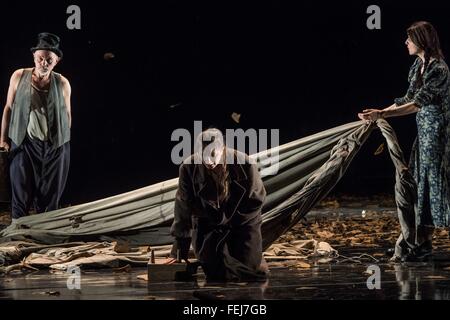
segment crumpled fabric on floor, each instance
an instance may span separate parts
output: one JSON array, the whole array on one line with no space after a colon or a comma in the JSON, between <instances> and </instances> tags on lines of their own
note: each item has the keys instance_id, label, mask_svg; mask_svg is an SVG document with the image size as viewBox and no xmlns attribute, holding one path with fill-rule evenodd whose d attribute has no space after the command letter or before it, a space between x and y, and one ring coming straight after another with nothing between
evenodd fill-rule
<instances>
[{"instance_id":1,"label":"crumpled fabric on floor","mask_svg":"<svg viewBox=\"0 0 450 320\"><path fill-rule=\"evenodd\" d=\"M415 182L406 165L394 131L383 118L373 122L358 121L324 131L251 156L257 161L262 175L278 166L277 174L263 176L264 185L267 191L267 196L262 215L263 219L262 228L263 246L265 250L282 235L296 224L320 201L329 193L342 177L356 154L375 128L380 128L387 142L390 155L396 170L396 199L402 232L396 247L400 254L415 245L417 234L415 203L417 195ZM174 199L179 179L172 179L151 186L97 201L36 215L20 218L13 224L0 232L0 242L24 240L44 244L55 244L73 241L99 241L119 239L128 242L132 245L168 245L174 242L168 231L173 219ZM272 163L273 158L278 158L278 162Z\"/></svg>"},{"instance_id":2,"label":"crumpled fabric on floor","mask_svg":"<svg viewBox=\"0 0 450 320\"><path fill-rule=\"evenodd\" d=\"M337 257L338 251L333 248L329 243L312 239L310 240L298 240L290 242L281 243L273 244L265 251L263 255L267 260L271 260L275 257L282 259L292 258L299 259L307 259L313 257L319 257L328 258Z\"/></svg>"},{"instance_id":3,"label":"crumpled fabric on floor","mask_svg":"<svg viewBox=\"0 0 450 320\"><path fill-rule=\"evenodd\" d=\"M24 242L9 242L0 245L0 257L7 257L5 265L9 265L17 263L22 263L40 269L66 270L72 266L76 266L90 268L119 268L127 265L136 266L146 266L151 256L152 249L155 257L164 258L170 254L171 245L151 247L130 247L127 243L107 242L102 242L74 243L57 246L36 245ZM265 258L275 257L276 256L285 259L295 255L298 258L321 257L329 258L337 256L337 250L333 249L327 242L320 242L313 239L311 240L300 240L287 243L274 244L267 249L264 253Z\"/></svg>"},{"instance_id":4,"label":"crumpled fabric on floor","mask_svg":"<svg viewBox=\"0 0 450 320\"><path fill-rule=\"evenodd\" d=\"M148 262L150 258L150 253L147 248L131 248L126 244L119 244L115 242L110 243L106 242L95 242L82 244L78 243L69 244L65 246L30 246L22 242L3 243L0 247L0 257L4 257L8 264L16 263L20 263L39 268L46 268L64 270L71 266L88 266L92 268L98 267L117 268L125 265L140 266L145 266Z\"/></svg>"}]
</instances>

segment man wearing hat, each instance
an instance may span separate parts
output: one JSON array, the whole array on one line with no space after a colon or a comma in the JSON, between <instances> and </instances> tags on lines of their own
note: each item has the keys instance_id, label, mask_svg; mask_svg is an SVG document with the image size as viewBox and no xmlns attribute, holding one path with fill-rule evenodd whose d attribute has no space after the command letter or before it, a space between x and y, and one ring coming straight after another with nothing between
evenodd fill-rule
<instances>
[{"instance_id":1,"label":"man wearing hat","mask_svg":"<svg viewBox=\"0 0 450 320\"><path fill-rule=\"evenodd\" d=\"M10 171L12 198L12 221L27 215L33 203L37 213L58 209L61 196L65 186L68 173L70 156L70 148L71 106L70 102L71 88L68 80L60 74L52 71L64 55L60 49L60 38L52 33L39 33L37 46L31 48L34 60L34 67L20 69L14 72L10 80L6 104L4 108L1 126L0 147L10 151Z\"/></svg>"}]
</instances>

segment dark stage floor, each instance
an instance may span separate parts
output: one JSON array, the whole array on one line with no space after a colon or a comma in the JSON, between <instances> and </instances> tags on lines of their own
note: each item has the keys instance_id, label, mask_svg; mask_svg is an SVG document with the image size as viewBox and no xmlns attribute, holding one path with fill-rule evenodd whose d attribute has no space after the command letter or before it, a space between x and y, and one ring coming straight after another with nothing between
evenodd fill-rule
<instances>
[{"instance_id":1,"label":"dark stage floor","mask_svg":"<svg viewBox=\"0 0 450 320\"><path fill-rule=\"evenodd\" d=\"M385 299L389 300L404 299L420 300L425 299L450 299L450 262L437 261L426 263L411 263L407 265L380 264L381 276L381 289L368 290L367 279L369 275L365 273L368 264L355 264L351 263L320 265L307 269L291 269L283 267L272 268L269 280L263 283L206 284L201 276L196 282L147 282L136 277L146 272L145 268L134 269L130 272L120 274L105 270L97 271L86 271L82 273L81 289L67 290L67 277L66 273L50 274L45 270L23 276L11 276L1 281L0 299L49 299L53 300L64 299L76 300L83 299L137 299L141 300L204 299L211 300L258 299L352 299Z\"/></svg>"},{"instance_id":2,"label":"dark stage floor","mask_svg":"<svg viewBox=\"0 0 450 320\"><path fill-rule=\"evenodd\" d=\"M137 277L146 273L146 268L127 268L123 270L99 269L82 269L81 276L80 289L69 290L67 286L68 274L62 271L51 271L47 270L18 272L0 276L0 299L48 299L52 300L107 299L163 300L184 299L216 300L255 299L355 300L366 299L387 300L410 299L414 300L433 299L450 299L450 242L447 230L438 230L435 234L433 259L425 263L392 264L387 261L391 255L386 253L387 249L393 246L400 231L394 208L388 207L378 200L374 203L352 201L352 206L332 200L319 207L308 215L308 220L299 224L277 241L285 243L296 240L314 239L327 242L340 253L338 258L328 262L308 259L296 260L270 260L269 264L271 272L268 280L263 283L248 283L206 284L201 272L196 281L188 282L158 281L145 281ZM371 274L367 270L369 266L380 267L380 289L369 289L367 282Z\"/></svg>"}]
</instances>

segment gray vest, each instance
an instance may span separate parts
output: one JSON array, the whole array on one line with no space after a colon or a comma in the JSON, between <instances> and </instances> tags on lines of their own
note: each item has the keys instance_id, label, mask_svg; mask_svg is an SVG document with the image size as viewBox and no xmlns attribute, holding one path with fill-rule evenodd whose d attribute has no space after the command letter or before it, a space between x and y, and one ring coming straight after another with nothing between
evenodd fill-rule
<instances>
[{"instance_id":1,"label":"gray vest","mask_svg":"<svg viewBox=\"0 0 450 320\"><path fill-rule=\"evenodd\" d=\"M69 119L62 90L61 77L58 73L51 72L50 86L47 101L47 117L49 132L49 140L55 147L59 147L70 140L70 136ZM27 129L29 121L31 109L31 80L32 70L23 70L22 76L18 85L14 100L12 107L12 111L9 129L9 137L18 147L22 143L27 133Z\"/></svg>"}]
</instances>

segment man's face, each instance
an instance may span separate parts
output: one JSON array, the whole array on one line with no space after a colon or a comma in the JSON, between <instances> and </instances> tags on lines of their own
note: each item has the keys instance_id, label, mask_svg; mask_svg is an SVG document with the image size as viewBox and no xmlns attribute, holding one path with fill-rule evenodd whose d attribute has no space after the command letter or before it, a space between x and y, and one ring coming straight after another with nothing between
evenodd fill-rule
<instances>
[{"instance_id":1,"label":"man's face","mask_svg":"<svg viewBox=\"0 0 450 320\"><path fill-rule=\"evenodd\" d=\"M33 55L34 59L35 67L37 71L41 76L45 76L49 74L57 64L59 60L59 58L54 52L46 50L36 50Z\"/></svg>"},{"instance_id":2,"label":"man's face","mask_svg":"<svg viewBox=\"0 0 450 320\"><path fill-rule=\"evenodd\" d=\"M207 168L211 170L217 167L217 165L222 164L223 164L223 160L224 148L221 144L217 146L212 147L214 148L205 148L205 149L203 157L203 161L206 167Z\"/></svg>"}]
</instances>

